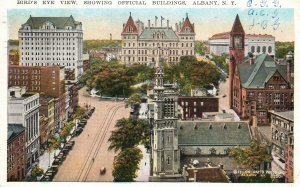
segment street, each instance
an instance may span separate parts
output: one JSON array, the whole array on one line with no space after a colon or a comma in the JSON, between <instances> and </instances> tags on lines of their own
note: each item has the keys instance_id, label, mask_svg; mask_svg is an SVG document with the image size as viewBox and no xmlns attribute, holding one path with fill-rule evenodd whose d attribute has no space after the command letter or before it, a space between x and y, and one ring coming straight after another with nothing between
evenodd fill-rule
<instances>
[{"instance_id":1,"label":"street","mask_svg":"<svg viewBox=\"0 0 300 187\"><path fill-rule=\"evenodd\" d=\"M101 101L96 97L92 97L88 96L86 91L84 88L79 91L79 105L83 107L86 104L90 105L95 107L95 112L88 121L82 133L77 137L73 138L75 144L73 148L69 153L66 159L60 167L53 180L54 182L62 181L66 182L71 181L75 182L84 181L113 181L112 172L112 167L115 154L113 151L108 151L109 144L108 140L110 133L114 128L115 122L119 119L125 117L125 118L129 117L130 108L125 108L123 101ZM106 172L104 175L100 175L100 168L106 167Z\"/></svg>"}]
</instances>

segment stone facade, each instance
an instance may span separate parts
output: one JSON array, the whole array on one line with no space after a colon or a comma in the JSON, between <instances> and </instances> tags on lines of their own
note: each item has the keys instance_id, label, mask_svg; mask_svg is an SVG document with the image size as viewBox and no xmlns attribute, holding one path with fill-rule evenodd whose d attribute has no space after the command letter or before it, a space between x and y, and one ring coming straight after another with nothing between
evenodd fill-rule
<instances>
[{"instance_id":1,"label":"stone facade","mask_svg":"<svg viewBox=\"0 0 300 187\"><path fill-rule=\"evenodd\" d=\"M181 56L195 55L194 49L195 45L195 31L194 24L191 23L187 15L183 21L176 25L174 31L169 25L169 20L167 20L167 26L162 27L162 19L160 27L157 24L157 17L154 26L150 24L150 20L148 20L148 26L144 28L144 23L139 20L134 22L130 13L130 16L126 24L123 25L123 30L121 34L122 44L121 61L128 65L132 64L137 63L148 65L154 65L157 54L157 48L160 47L161 49L161 55L164 60L168 62L173 63L179 62Z\"/></svg>"},{"instance_id":2,"label":"stone facade","mask_svg":"<svg viewBox=\"0 0 300 187\"><path fill-rule=\"evenodd\" d=\"M273 162L279 166L279 167L282 171L282 173L287 173L289 182L293 180L293 148L292 150L294 143L294 112L292 111L280 112L271 111L270 113L270 117L272 137L272 148ZM287 168L285 167L288 166Z\"/></svg>"},{"instance_id":3,"label":"stone facade","mask_svg":"<svg viewBox=\"0 0 300 187\"><path fill-rule=\"evenodd\" d=\"M180 155L178 148L178 134L177 127L178 115L177 111L178 89L176 85L170 85L164 84L164 70L162 64L160 54L161 50L158 49L155 69L156 69L155 77L154 96L154 111L156 111L154 114L153 128L151 140L152 154L152 166L153 176L158 176L161 174L171 175L175 175L179 173Z\"/></svg>"},{"instance_id":4,"label":"stone facade","mask_svg":"<svg viewBox=\"0 0 300 187\"><path fill-rule=\"evenodd\" d=\"M44 117L48 118L48 124L47 131L48 129L48 134L54 134L54 125L55 127L54 118L54 100L56 100L52 97L51 97L44 95L40 95L40 116L46 116Z\"/></svg>"},{"instance_id":5,"label":"stone facade","mask_svg":"<svg viewBox=\"0 0 300 187\"><path fill-rule=\"evenodd\" d=\"M22 124L25 128L25 140L26 156L27 160L26 169L30 169L35 161L38 159L40 151L40 135L39 124L40 126L39 117L39 106L40 108L39 100L39 93L33 94L27 94L25 87L9 87L8 108L8 123L18 124Z\"/></svg>"},{"instance_id":6,"label":"stone facade","mask_svg":"<svg viewBox=\"0 0 300 187\"><path fill-rule=\"evenodd\" d=\"M271 35L263 34L246 34L245 37L245 47L244 56L247 56L250 51L253 55L266 54L267 54L274 58L275 56L275 37ZM209 38L209 48L210 54L219 55L225 54L229 54L230 34L230 32L224 32L226 33L222 33L216 34Z\"/></svg>"},{"instance_id":7,"label":"stone facade","mask_svg":"<svg viewBox=\"0 0 300 187\"><path fill-rule=\"evenodd\" d=\"M20 43L19 47L20 55L20 64L23 66L64 66L67 72L68 71L74 70L74 76L69 80L75 81L82 75L83 71L82 67L83 65L83 36L82 23L74 20L73 16L67 17L34 17L30 16L28 20L23 24L19 30L19 39Z\"/></svg>"}]
</instances>

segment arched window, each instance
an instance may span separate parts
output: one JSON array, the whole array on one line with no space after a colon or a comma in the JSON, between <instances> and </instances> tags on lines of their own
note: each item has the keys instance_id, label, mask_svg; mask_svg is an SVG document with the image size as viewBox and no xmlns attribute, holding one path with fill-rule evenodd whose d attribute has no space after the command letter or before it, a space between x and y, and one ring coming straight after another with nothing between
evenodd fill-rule
<instances>
[{"instance_id":1,"label":"arched window","mask_svg":"<svg viewBox=\"0 0 300 187\"><path fill-rule=\"evenodd\" d=\"M266 53L266 46L263 46L262 48L262 52L265 53Z\"/></svg>"},{"instance_id":2,"label":"arched window","mask_svg":"<svg viewBox=\"0 0 300 187\"><path fill-rule=\"evenodd\" d=\"M254 53L255 51L255 47L253 46L251 46L251 53Z\"/></svg>"},{"instance_id":3,"label":"arched window","mask_svg":"<svg viewBox=\"0 0 300 187\"><path fill-rule=\"evenodd\" d=\"M260 46L257 46L257 53L260 53Z\"/></svg>"},{"instance_id":4,"label":"arched window","mask_svg":"<svg viewBox=\"0 0 300 187\"><path fill-rule=\"evenodd\" d=\"M270 45L268 48L268 53L271 53L272 51L272 47Z\"/></svg>"}]
</instances>

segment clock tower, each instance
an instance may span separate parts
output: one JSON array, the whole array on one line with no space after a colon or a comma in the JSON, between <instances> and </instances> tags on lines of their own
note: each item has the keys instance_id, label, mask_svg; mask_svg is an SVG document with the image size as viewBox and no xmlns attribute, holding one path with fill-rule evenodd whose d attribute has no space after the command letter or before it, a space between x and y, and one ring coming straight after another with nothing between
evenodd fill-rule
<instances>
[{"instance_id":1,"label":"clock tower","mask_svg":"<svg viewBox=\"0 0 300 187\"><path fill-rule=\"evenodd\" d=\"M230 32L230 36L229 53L230 60L229 69L230 92L229 102L230 106L230 108L233 108L233 98L232 100L233 94L233 81L236 68L236 65L242 63L244 60L245 40L245 33L243 27L241 23L238 15L237 14L234 23Z\"/></svg>"}]
</instances>

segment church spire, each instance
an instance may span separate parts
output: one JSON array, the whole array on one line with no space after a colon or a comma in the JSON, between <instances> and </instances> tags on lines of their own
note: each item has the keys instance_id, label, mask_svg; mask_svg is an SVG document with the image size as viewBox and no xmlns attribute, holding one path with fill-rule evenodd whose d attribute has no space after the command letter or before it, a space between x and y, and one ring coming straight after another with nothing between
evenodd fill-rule
<instances>
[{"instance_id":1,"label":"church spire","mask_svg":"<svg viewBox=\"0 0 300 187\"><path fill-rule=\"evenodd\" d=\"M231 31L231 33L245 33L242 25L240 21L239 15L237 14L233 25Z\"/></svg>"},{"instance_id":2,"label":"church spire","mask_svg":"<svg viewBox=\"0 0 300 187\"><path fill-rule=\"evenodd\" d=\"M164 85L163 78L164 80L164 69L162 63L161 54L160 54L161 52L160 47L158 47L157 52L157 59L155 65L156 70L155 75L155 86L157 87L161 87L161 89Z\"/></svg>"}]
</instances>

